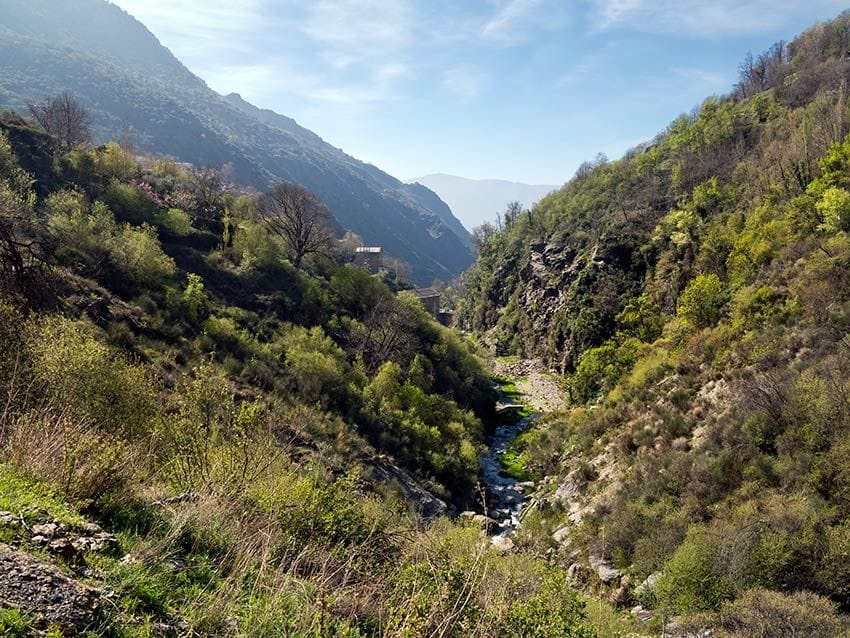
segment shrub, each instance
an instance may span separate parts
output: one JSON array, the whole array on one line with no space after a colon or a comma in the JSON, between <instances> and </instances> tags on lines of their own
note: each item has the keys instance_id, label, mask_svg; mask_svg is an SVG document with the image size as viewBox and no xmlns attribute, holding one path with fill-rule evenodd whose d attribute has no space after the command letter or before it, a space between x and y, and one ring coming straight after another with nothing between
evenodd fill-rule
<instances>
[{"instance_id":1,"label":"shrub","mask_svg":"<svg viewBox=\"0 0 850 638\"><path fill-rule=\"evenodd\" d=\"M134 224L151 223L155 221L155 214L156 206L150 198L137 187L113 179L100 197L113 212L117 220Z\"/></svg>"},{"instance_id":2,"label":"shrub","mask_svg":"<svg viewBox=\"0 0 850 638\"><path fill-rule=\"evenodd\" d=\"M717 564L719 552L719 538L700 528L693 528L689 532L685 540L666 564L655 590L659 603L664 609L678 613L691 613L699 611L718 609L725 600L731 597L733 592L731 584L721 572Z\"/></svg>"},{"instance_id":3,"label":"shrub","mask_svg":"<svg viewBox=\"0 0 850 638\"><path fill-rule=\"evenodd\" d=\"M339 404L344 397L346 392L346 375L348 367L343 351L318 326L308 329L298 326L293 326L284 333L283 342L285 352L284 360L293 383L302 400L308 403Z\"/></svg>"},{"instance_id":4,"label":"shrub","mask_svg":"<svg viewBox=\"0 0 850 638\"><path fill-rule=\"evenodd\" d=\"M81 322L75 322L59 317L45 317L32 322L27 329L26 342L31 361L31 373L37 389L50 405L67 407L74 418L91 419L95 425L107 431L131 437L141 437L150 430L152 419L157 414L158 390L145 366L131 363L99 339L94 326Z\"/></svg>"},{"instance_id":5,"label":"shrub","mask_svg":"<svg viewBox=\"0 0 850 638\"><path fill-rule=\"evenodd\" d=\"M787 594L761 589L747 590L737 601L725 603L720 614L721 637L730 638L786 638L792 636L804 636L808 638L831 638L847 634L849 624L837 615L837 605L813 593L803 592Z\"/></svg>"},{"instance_id":6,"label":"shrub","mask_svg":"<svg viewBox=\"0 0 850 638\"><path fill-rule=\"evenodd\" d=\"M172 236L181 237L189 235L193 229L191 222L191 218L184 210L177 208L171 208L157 215L157 225Z\"/></svg>"},{"instance_id":7,"label":"shrub","mask_svg":"<svg viewBox=\"0 0 850 638\"><path fill-rule=\"evenodd\" d=\"M176 273L176 266L172 258L163 252L156 235L155 229L144 223L139 229L126 225L122 226L112 241L110 248L110 255L114 265L134 283L142 286L154 288L161 286Z\"/></svg>"},{"instance_id":8,"label":"shrub","mask_svg":"<svg viewBox=\"0 0 850 638\"><path fill-rule=\"evenodd\" d=\"M685 319L698 328L712 327L720 318L722 310L726 302L727 294L723 284L719 277L714 273L698 275L690 282L680 297L677 310L678 315Z\"/></svg>"},{"instance_id":9,"label":"shrub","mask_svg":"<svg viewBox=\"0 0 850 638\"><path fill-rule=\"evenodd\" d=\"M850 230L850 192L841 188L831 187L825 191L815 206L822 222L817 229L822 232L834 232Z\"/></svg>"}]
</instances>

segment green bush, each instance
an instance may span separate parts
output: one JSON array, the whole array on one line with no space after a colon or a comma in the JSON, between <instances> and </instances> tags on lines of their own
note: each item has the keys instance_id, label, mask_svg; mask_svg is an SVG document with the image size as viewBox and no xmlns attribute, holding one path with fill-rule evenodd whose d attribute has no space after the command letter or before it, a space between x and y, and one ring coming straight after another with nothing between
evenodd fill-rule
<instances>
[{"instance_id":1,"label":"green bush","mask_svg":"<svg viewBox=\"0 0 850 638\"><path fill-rule=\"evenodd\" d=\"M28 325L26 333L26 347L31 360L31 372L35 386L50 405L59 410L69 409L75 417L82 419L88 418L104 430L135 438L143 436L150 431L153 420L158 411L158 389L149 370L142 365L129 362L115 350L105 345L91 324L50 316L35 320Z\"/></svg>"},{"instance_id":2,"label":"green bush","mask_svg":"<svg viewBox=\"0 0 850 638\"><path fill-rule=\"evenodd\" d=\"M725 604L720 614L721 638L787 638L791 636L804 636L808 638L832 638L846 635L850 628L846 620L838 615L837 606L829 600L809 592L800 592L788 594L762 589L754 589L744 592L739 599Z\"/></svg>"},{"instance_id":3,"label":"green bush","mask_svg":"<svg viewBox=\"0 0 850 638\"><path fill-rule=\"evenodd\" d=\"M177 237L184 237L190 234L193 230L191 222L191 218L184 210L177 208L171 208L162 212L157 215L157 225L170 235Z\"/></svg>"},{"instance_id":4,"label":"green bush","mask_svg":"<svg viewBox=\"0 0 850 638\"><path fill-rule=\"evenodd\" d=\"M723 602L733 596L732 585L723 573L719 555L720 539L706 530L698 528L690 530L685 540L665 565L655 590L658 601L662 608L677 613L690 613L707 610L719 609Z\"/></svg>"},{"instance_id":5,"label":"green bush","mask_svg":"<svg viewBox=\"0 0 850 638\"><path fill-rule=\"evenodd\" d=\"M714 273L698 275L690 282L679 299L677 310L678 315L685 319L698 328L704 328L712 326L719 320L727 298L727 291L719 277Z\"/></svg>"},{"instance_id":6,"label":"green bush","mask_svg":"<svg viewBox=\"0 0 850 638\"><path fill-rule=\"evenodd\" d=\"M122 226L112 240L110 247L110 256L113 263L132 283L149 288L155 288L163 286L176 272L176 266L172 258L164 253L158 241L155 229L144 223L139 229L128 225Z\"/></svg>"}]
</instances>

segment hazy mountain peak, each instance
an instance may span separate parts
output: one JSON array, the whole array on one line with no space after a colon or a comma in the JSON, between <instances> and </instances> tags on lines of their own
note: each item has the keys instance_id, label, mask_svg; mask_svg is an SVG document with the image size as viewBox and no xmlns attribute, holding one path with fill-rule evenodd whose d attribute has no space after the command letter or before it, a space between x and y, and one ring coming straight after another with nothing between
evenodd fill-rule
<instances>
[{"instance_id":1,"label":"hazy mountain peak","mask_svg":"<svg viewBox=\"0 0 850 638\"><path fill-rule=\"evenodd\" d=\"M510 202L518 201L526 207L531 206L558 187L553 185L533 185L499 179L489 179L477 180L441 173L437 173L409 180L410 183L416 183L426 186L438 194L441 199L447 203L466 228L471 229L485 222L494 220L498 214L502 213Z\"/></svg>"}]
</instances>

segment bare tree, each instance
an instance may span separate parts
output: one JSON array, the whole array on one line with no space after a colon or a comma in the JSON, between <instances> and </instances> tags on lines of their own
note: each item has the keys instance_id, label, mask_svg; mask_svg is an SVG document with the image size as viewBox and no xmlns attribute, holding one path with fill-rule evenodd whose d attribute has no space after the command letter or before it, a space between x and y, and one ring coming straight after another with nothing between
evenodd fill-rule
<instances>
[{"instance_id":1,"label":"bare tree","mask_svg":"<svg viewBox=\"0 0 850 638\"><path fill-rule=\"evenodd\" d=\"M261 195L257 203L257 209L267 230L283 239L294 267L299 268L306 255L326 252L332 242L333 234L329 224L330 212L316 195L300 185L285 182L276 186L270 191Z\"/></svg>"},{"instance_id":2,"label":"bare tree","mask_svg":"<svg viewBox=\"0 0 850 638\"><path fill-rule=\"evenodd\" d=\"M83 105L79 99L69 92L65 91L55 96L47 97L43 102L27 104L30 114L42 129L54 138L57 149L61 152L67 152L81 145L89 144L91 140L90 121L90 113Z\"/></svg>"},{"instance_id":3,"label":"bare tree","mask_svg":"<svg viewBox=\"0 0 850 638\"><path fill-rule=\"evenodd\" d=\"M48 265L48 250L44 242L40 240L32 227L33 214L32 209L32 198L28 199L15 192L0 180L0 288L24 293L31 300L45 292L41 277Z\"/></svg>"},{"instance_id":4,"label":"bare tree","mask_svg":"<svg viewBox=\"0 0 850 638\"><path fill-rule=\"evenodd\" d=\"M492 239L498 233L496 228L491 222L485 222L479 226L478 226L473 229L471 235L475 251L478 255L482 255L488 248Z\"/></svg>"},{"instance_id":5,"label":"bare tree","mask_svg":"<svg viewBox=\"0 0 850 638\"><path fill-rule=\"evenodd\" d=\"M191 192L196 201L196 218L207 225L218 226L222 217L226 192L226 181L222 170L212 167L196 167L191 170L190 177Z\"/></svg>"}]
</instances>

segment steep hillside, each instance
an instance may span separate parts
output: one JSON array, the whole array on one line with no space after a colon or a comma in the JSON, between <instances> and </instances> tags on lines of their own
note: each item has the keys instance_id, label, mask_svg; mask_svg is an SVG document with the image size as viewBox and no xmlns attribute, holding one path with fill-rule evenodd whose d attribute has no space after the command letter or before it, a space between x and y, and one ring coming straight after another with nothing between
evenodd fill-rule
<instances>
[{"instance_id":1,"label":"steep hillside","mask_svg":"<svg viewBox=\"0 0 850 638\"><path fill-rule=\"evenodd\" d=\"M559 187L550 185L532 185L502 180L474 180L446 174L434 174L409 180L410 183L418 183L436 192L451 208L467 229L471 230L486 222L494 222L497 216L503 214L509 204L513 202L518 202L525 207L530 207Z\"/></svg>"},{"instance_id":2,"label":"steep hillside","mask_svg":"<svg viewBox=\"0 0 850 638\"><path fill-rule=\"evenodd\" d=\"M433 320L413 296L392 293L379 277L326 256L305 260L302 271L292 267L279 240L257 217L253 199L226 191L202 200L189 170L167 158L136 159L116 143L57 155L53 141L14 113L0 115L0 391L5 399L0 425L0 630L3 635L166 636L450 636L456 638L529 635L590 637L582 598L564 589L564 575L543 561L509 556L491 545L479 519L448 520L445 515L474 503L485 425L493 422L495 397L475 347Z\"/></svg>"},{"instance_id":3,"label":"steep hillside","mask_svg":"<svg viewBox=\"0 0 850 638\"><path fill-rule=\"evenodd\" d=\"M639 603L681 618L679 632L712 626L722 635L847 635L847 627L831 616L835 609L850 610L848 477L850 286L850 107L847 88L850 77L850 13L742 63L740 80L731 95L712 98L618 161L588 163L562 188L528 211L509 217L483 248L480 261L459 286L458 307L465 323L501 353L541 357L560 373L573 407L541 422L514 444L515 466L544 484L523 522L518 541L527 551L555 554L586 587L606 592L620 605Z\"/></svg>"},{"instance_id":4,"label":"steep hillside","mask_svg":"<svg viewBox=\"0 0 850 638\"><path fill-rule=\"evenodd\" d=\"M95 133L99 140L117 139L126 125L139 151L164 154L199 165L232 165L237 180L263 190L279 180L298 182L320 196L342 228L358 233L367 243L383 246L387 253L411 264L416 281L429 282L435 278L450 279L472 263L468 235L438 198L409 187L376 168L355 160L288 118L257 109L234 96L222 98L191 73L140 24L117 7L102 0L86 0L72 5L39 0L32 2L2 0L0 15L0 107L24 110L26 103L66 89L76 93L93 112Z\"/></svg>"}]
</instances>

